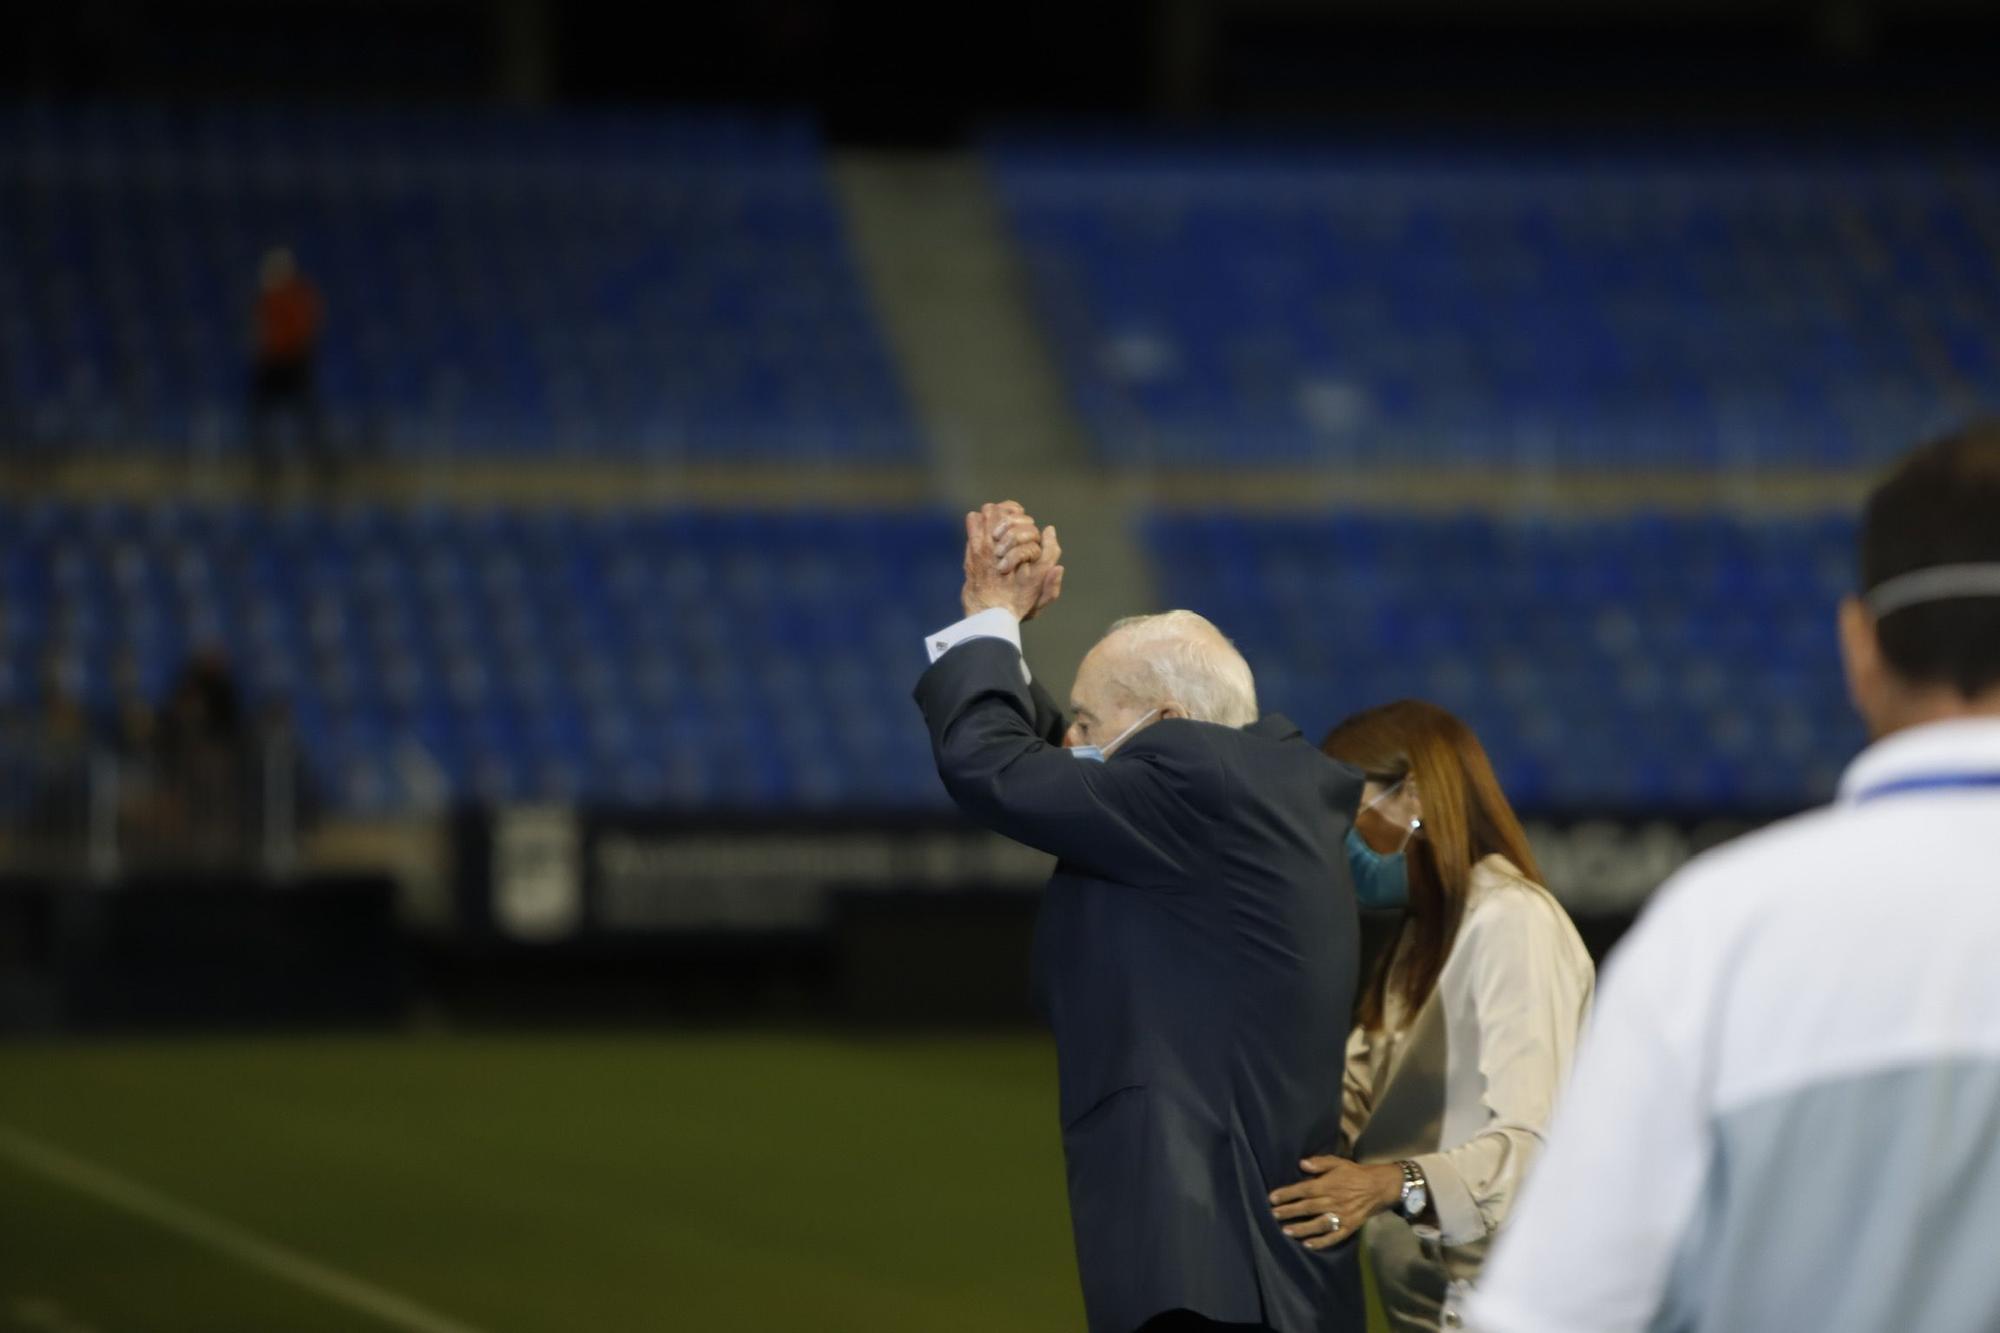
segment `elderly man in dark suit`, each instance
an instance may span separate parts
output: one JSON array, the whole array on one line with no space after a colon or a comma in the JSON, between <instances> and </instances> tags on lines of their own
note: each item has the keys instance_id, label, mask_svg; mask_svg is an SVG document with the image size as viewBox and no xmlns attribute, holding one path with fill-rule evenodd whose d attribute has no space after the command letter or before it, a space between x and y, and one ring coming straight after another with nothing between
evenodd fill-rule
<instances>
[{"instance_id":1,"label":"elderly man in dark suit","mask_svg":"<svg viewBox=\"0 0 2000 1333\"><path fill-rule=\"evenodd\" d=\"M1302 1158L1329 1151L1338 1136L1342 1059L1357 964L1357 919L1343 848L1363 777L1325 757L1283 716L1259 716L1249 666L1212 624L1185 610L1119 622L1081 663L1067 725L1029 673L1019 646L1019 627L1061 592L1060 542L1010 502L967 515L963 620L929 638L933 663L916 688L946 788L972 820L1060 859L1041 906L1034 957L1034 990L1058 1045L1060 1108L1074 1236L1089 1325L1095 1333L1243 1326L1297 1333L1361 1328L1358 1282L1348 1253L1313 1253L1282 1234L1268 1194L1296 1179Z\"/></svg>"}]
</instances>

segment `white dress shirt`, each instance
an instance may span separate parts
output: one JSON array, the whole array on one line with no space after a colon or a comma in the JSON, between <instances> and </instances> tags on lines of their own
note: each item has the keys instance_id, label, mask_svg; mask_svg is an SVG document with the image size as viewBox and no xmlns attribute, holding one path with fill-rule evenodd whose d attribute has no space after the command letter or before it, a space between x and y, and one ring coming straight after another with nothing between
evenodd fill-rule
<instances>
[{"instance_id":1,"label":"white dress shirt","mask_svg":"<svg viewBox=\"0 0 2000 1333\"><path fill-rule=\"evenodd\" d=\"M1011 643L1019 654L1022 649L1020 622L1013 612L1003 607L991 607L960 620L930 635L925 642L930 661L934 663L952 648L972 639L997 638ZM1032 676L1023 656L1021 666L1024 681L1032 680Z\"/></svg>"},{"instance_id":2,"label":"white dress shirt","mask_svg":"<svg viewBox=\"0 0 2000 1333\"><path fill-rule=\"evenodd\" d=\"M1664 887L1607 968L1598 1006L1544 1153L1467 1309L1468 1325L1495 1333L1618 1333L1643 1329L1935 1333L2000 1328L2000 885L2000 720L1960 720L1909 729L1873 745L1849 768L1836 804L1735 841L1694 861Z\"/></svg>"},{"instance_id":3,"label":"white dress shirt","mask_svg":"<svg viewBox=\"0 0 2000 1333\"><path fill-rule=\"evenodd\" d=\"M1460 929L1429 998L1412 1014L1393 985L1386 997L1383 1029L1355 1028L1348 1043L1342 1135L1360 1162L1413 1160L1426 1179L1438 1225L1412 1225L1396 1213L1382 1213L1367 1223L1365 1246L1392 1329L1436 1329L1448 1285L1476 1278L1491 1235L1505 1221L1518 1188L1534 1162L1593 994L1595 968L1561 904L1504 857L1494 854L1473 865Z\"/></svg>"}]
</instances>

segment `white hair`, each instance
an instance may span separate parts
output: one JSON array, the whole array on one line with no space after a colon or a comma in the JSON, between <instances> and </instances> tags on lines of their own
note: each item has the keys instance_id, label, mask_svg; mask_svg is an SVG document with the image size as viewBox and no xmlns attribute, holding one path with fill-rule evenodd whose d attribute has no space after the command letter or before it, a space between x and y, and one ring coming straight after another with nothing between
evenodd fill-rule
<instances>
[{"instance_id":1,"label":"white hair","mask_svg":"<svg viewBox=\"0 0 2000 1333\"><path fill-rule=\"evenodd\" d=\"M1135 705L1148 708L1174 706L1189 719L1239 728L1256 721L1259 717L1253 676L1248 664L1231 642L1207 618L1185 609L1151 615L1130 617L1114 622L1104 641L1116 639L1125 651L1112 668L1110 684Z\"/></svg>"}]
</instances>

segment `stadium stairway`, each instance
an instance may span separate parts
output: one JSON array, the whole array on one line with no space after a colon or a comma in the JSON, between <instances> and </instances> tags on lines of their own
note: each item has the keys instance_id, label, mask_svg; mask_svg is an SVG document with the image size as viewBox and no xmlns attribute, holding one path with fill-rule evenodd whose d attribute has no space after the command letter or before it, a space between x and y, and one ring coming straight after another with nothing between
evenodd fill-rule
<instances>
[{"instance_id":1,"label":"stadium stairway","mask_svg":"<svg viewBox=\"0 0 2000 1333\"><path fill-rule=\"evenodd\" d=\"M1112 619L1155 604L1147 562L1136 536L1142 496L1094 460L1031 309L1024 275L979 157L967 154L860 154L838 158L834 170L852 244L932 452L935 493L954 503L1014 497L1059 529L1069 564L1084 573L1065 589L1063 610L1032 632L1031 653L1051 690L1063 698L1076 663Z\"/></svg>"}]
</instances>

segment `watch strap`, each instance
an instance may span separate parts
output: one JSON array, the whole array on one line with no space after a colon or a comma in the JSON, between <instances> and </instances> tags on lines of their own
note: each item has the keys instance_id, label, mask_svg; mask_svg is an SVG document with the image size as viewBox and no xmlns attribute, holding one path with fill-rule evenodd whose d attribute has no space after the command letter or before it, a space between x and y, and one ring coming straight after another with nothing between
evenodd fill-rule
<instances>
[{"instance_id":1,"label":"watch strap","mask_svg":"<svg viewBox=\"0 0 2000 1333\"><path fill-rule=\"evenodd\" d=\"M1420 1192L1428 1196L1427 1182L1421 1171L1413 1161L1406 1159L1396 1162L1403 1176L1400 1194L1399 1207L1406 1217L1414 1217L1423 1210L1423 1205L1413 1206L1413 1196Z\"/></svg>"}]
</instances>

